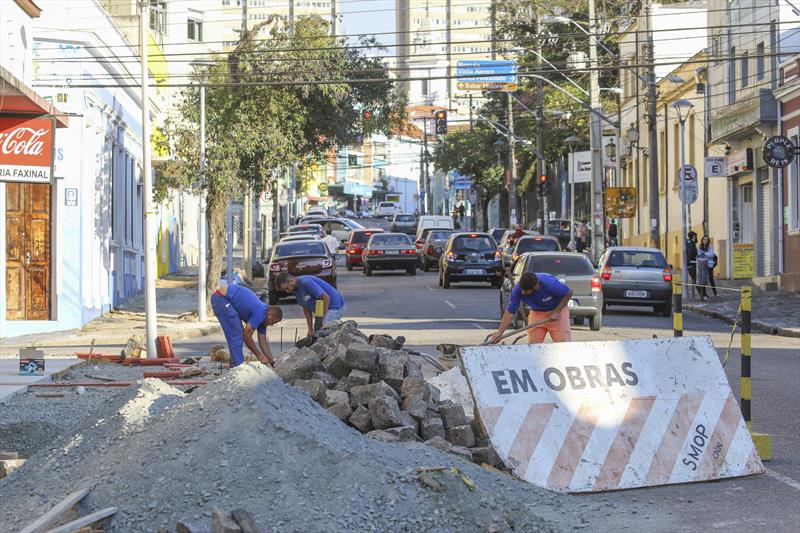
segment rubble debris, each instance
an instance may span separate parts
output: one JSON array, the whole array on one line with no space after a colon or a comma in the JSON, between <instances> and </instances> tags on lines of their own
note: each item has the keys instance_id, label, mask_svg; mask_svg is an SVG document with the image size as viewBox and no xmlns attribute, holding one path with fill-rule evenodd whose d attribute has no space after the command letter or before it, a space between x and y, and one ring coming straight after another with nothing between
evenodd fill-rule
<instances>
[{"instance_id":1,"label":"rubble debris","mask_svg":"<svg viewBox=\"0 0 800 533\"><path fill-rule=\"evenodd\" d=\"M22 466L25 463L25 459L2 459L0 462L0 478L6 477Z\"/></svg>"}]
</instances>

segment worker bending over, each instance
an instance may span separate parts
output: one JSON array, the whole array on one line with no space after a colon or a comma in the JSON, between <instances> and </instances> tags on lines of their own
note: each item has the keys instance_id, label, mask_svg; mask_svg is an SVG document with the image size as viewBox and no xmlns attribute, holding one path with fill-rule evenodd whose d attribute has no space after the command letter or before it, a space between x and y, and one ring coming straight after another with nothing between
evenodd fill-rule
<instances>
[{"instance_id":1,"label":"worker bending over","mask_svg":"<svg viewBox=\"0 0 800 533\"><path fill-rule=\"evenodd\" d=\"M572 295L572 290L566 285L550 274L542 273L524 273L511 292L507 308L502 318L499 328L491 337L491 343L497 343L505 331L511 324L518 312L521 302L527 303L531 310L528 317L528 324L540 321L547 320L541 325L528 330L528 343L542 343L548 331L553 342L567 342L571 340L569 311L567 307Z\"/></svg>"},{"instance_id":2,"label":"worker bending over","mask_svg":"<svg viewBox=\"0 0 800 533\"><path fill-rule=\"evenodd\" d=\"M266 335L266 328L281 321L283 313L279 307L271 307L264 303L250 290L244 287L233 284L217 289L211 297L211 304L214 313L220 323L228 345L230 356L230 368L237 366L244 362L243 348L242 343L246 344L248 348L258 359L262 363L274 366L274 359L270 350ZM258 346L253 339L254 331L258 332ZM244 329L241 322L245 323Z\"/></svg>"},{"instance_id":3,"label":"worker bending over","mask_svg":"<svg viewBox=\"0 0 800 533\"><path fill-rule=\"evenodd\" d=\"M276 288L280 291L293 293L298 303L302 308L307 321L308 329L308 337L314 334L313 319L317 300L323 300L323 325L341 319L345 309L345 302L343 297L333 286L319 278L309 275L294 277L288 273L284 272L277 276L275 283Z\"/></svg>"}]
</instances>

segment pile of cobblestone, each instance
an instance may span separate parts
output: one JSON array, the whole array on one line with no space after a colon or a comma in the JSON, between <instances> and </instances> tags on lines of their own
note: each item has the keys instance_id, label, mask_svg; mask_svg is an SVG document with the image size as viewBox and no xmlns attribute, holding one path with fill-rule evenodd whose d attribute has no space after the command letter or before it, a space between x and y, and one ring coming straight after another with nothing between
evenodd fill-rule
<instances>
[{"instance_id":1,"label":"pile of cobblestone","mask_svg":"<svg viewBox=\"0 0 800 533\"><path fill-rule=\"evenodd\" d=\"M365 336L353 321L332 324L319 331L313 344L300 348L293 348L279 354L276 372L288 383L302 389L314 400L342 421L372 438L388 442L422 441L475 462L501 467L502 463L478 423L466 415L463 407L448 400L440 401L440 390L424 379L420 361L402 349L402 340L385 335Z\"/></svg>"}]
</instances>

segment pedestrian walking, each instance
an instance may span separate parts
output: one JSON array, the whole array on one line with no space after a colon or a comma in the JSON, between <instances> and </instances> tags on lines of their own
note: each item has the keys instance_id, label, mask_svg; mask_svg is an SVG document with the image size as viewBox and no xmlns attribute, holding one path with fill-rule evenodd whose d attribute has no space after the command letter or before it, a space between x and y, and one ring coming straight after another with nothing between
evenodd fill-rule
<instances>
[{"instance_id":1,"label":"pedestrian walking","mask_svg":"<svg viewBox=\"0 0 800 533\"><path fill-rule=\"evenodd\" d=\"M454 225L454 229L461 229L461 225L459 221L458 210L454 208L452 215Z\"/></svg>"},{"instance_id":2,"label":"pedestrian walking","mask_svg":"<svg viewBox=\"0 0 800 533\"><path fill-rule=\"evenodd\" d=\"M274 325L282 320L283 313L279 307L269 305L263 302L248 288L232 284L217 289L211 297L211 304L213 311L221 326L227 342L230 355L230 368L235 367L244 363L243 342L261 363L274 366L274 360L266 337L267 327ZM258 345L253 341L253 332L257 332ZM244 329L241 322L245 323Z\"/></svg>"},{"instance_id":3,"label":"pedestrian walking","mask_svg":"<svg viewBox=\"0 0 800 533\"><path fill-rule=\"evenodd\" d=\"M582 253L587 246L588 248L590 233L587 219L582 219L581 223L577 229L575 236L575 248L578 253Z\"/></svg>"},{"instance_id":4,"label":"pedestrian walking","mask_svg":"<svg viewBox=\"0 0 800 533\"><path fill-rule=\"evenodd\" d=\"M463 202L459 204L458 208L457 208L461 224L463 226L465 218L466 210L465 206L464 206Z\"/></svg>"},{"instance_id":5,"label":"pedestrian walking","mask_svg":"<svg viewBox=\"0 0 800 533\"><path fill-rule=\"evenodd\" d=\"M692 282L692 296L696 297L695 287L697 284L697 234L693 231L689 231L687 235L685 246L686 260L687 269Z\"/></svg>"},{"instance_id":6,"label":"pedestrian walking","mask_svg":"<svg viewBox=\"0 0 800 533\"><path fill-rule=\"evenodd\" d=\"M294 277L285 271L277 276L275 283L276 288L281 291L293 293L298 303L302 308L307 322L309 336L313 335L314 330L313 322L317 299L323 301L323 325L341 319L346 309L345 301L343 297L332 285L317 277L309 275Z\"/></svg>"},{"instance_id":7,"label":"pedestrian walking","mask_svg":"<svg viewBox=\"0 0 800 533\"><path fill-rule=\"evenodd\" d=\"M717 263L717 257L713 246L708 235L704 235L697 250L698 278L698 282L701 286L701 296L711 298L708 290L709 286L713 291L715 299L717 296L717 291L713 274L713 270ZM701 275L701 267L703 271Z\"/></svg>"},{"instance_id":8,"label":"pedestrian walking","mask_svg":"<svg viewBox=\"0 0 800 533\"><path fill-rule=\"evenodd\" d=\"M332 231L330 228L326 230L326 236L322 240L326 245L335 262L337 258L337 251L340 245L340 243L338 239L332 235Z\"/></svg>"},{"instance_id":9,"label":"pedestrian walking","mask_svg":"<svg viewBox=\"0 0 800 533\"><path fill-rule=\"evenodd\" d=\"M617 240L618 234L618 228L616 222L612 219L608 227L607 234L608 242L608 246L617 246L618 242Z\"/></svg>"},{"instance_id":10,"label":"pedestrian walking","mask_svg":"<svg viewBox=\"0 0 800 533\"><path fill-rule=\"evenodd\" d=\"M498 330L491 336L491 342L496 343L516 317L522 302L526 303L531 310L528 316L528 324L544 320L549 320L541 325L528 330L528 340L529 344L542 343L548 331L553 342L567 342L571 340L570 319L567 305L572 295L572 290L564 283L560 282L558 278L546 273L525 273L521 277L519 282L512 288L507 308L504 313Z\"/></svg>"}]
</instances>

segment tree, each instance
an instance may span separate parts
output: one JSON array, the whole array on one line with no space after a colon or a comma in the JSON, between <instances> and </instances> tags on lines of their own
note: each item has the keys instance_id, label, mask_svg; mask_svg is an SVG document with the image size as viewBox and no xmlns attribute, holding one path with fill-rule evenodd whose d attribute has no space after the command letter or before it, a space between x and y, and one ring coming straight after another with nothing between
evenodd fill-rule
<instances>
[{"instance_id":1,"label":"tree","mask_svg":"<svg viewBox=\"0 0 800 533\"><path fill-rule=\"evenodd\" d=\"M328 25L320 17L298 17L294 23L294 35L290 37L288 25L279 19L273 19L255 26L228 57L218 59L208 72L206 95L206 167L204 188L207 194L207 216L209 232L209 257L206 293L209 298L220 279L225 248L225 214L229 199L250 190L257 192L275 188L276 179L293 164L302 168L336 147L377 131L389 133L404 119L404 104L381 61L366 56L362 48L347 47L344 40L330 35ZM166 122L164 130L167 134L164 144L173 158L158 171L157 191L162 198L170 187L198 188L199 149L197 132L199 128L199 95L196 86L183 91L177 110L177 117ZM361 110L369 108L375 118L366 125L359 120ZM258 34L268 29L269 38L257 39Z\"/></svg>"},{"instance_id":2,"label":"tree","mask_svg":"<svg viewBox=\"0 0 800 533\"><path fill-rule=\"evenodd\" d=\"M488 226L488 204L497 193L504 173L502 165L498 164L493 148L496 137L493 131L478 124L472 131L466 130L456 131L445 136L443 142L437 145L432 156L435 168L443 172L455 171L465 176L470 176L481 208L482 226L485 230Z\"/></svg>"}]
</instances>

